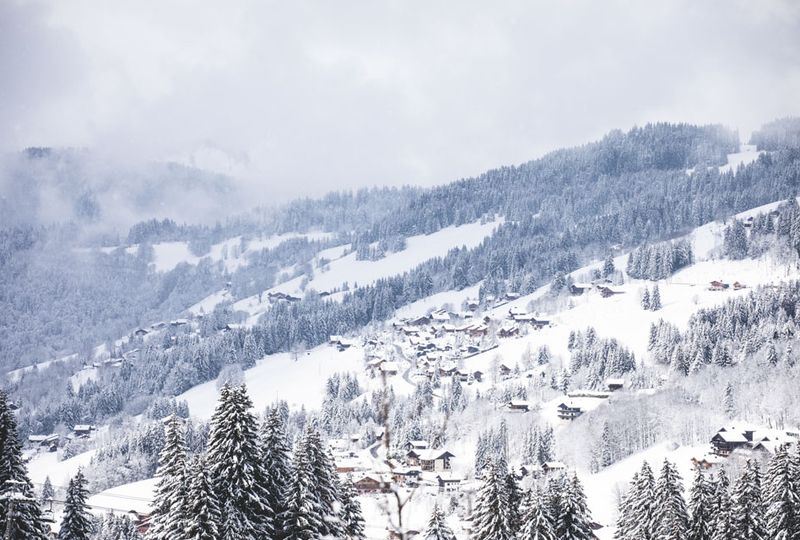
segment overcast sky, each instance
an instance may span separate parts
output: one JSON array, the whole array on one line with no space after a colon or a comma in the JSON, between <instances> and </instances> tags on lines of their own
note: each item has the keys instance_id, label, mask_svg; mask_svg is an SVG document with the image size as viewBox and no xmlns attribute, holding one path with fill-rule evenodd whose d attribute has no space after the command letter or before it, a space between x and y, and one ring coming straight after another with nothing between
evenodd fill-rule
<instances>
[{"instance_id":1,"label":"overcast sky","mask_svg":"<svg viewBox=\"0 0 800 540\"><path fill-rule=\"evenodd\" d=\"M552 149L594 140L609 130L659 120L724 123L746 133L768 120L800 112L800 3L793 0L643 1L558 0L533 2L401 1L243 1L219 2L140 0L133 2L65 0L42 2L0 0L0 151L35 145L88 147L127 159L176 159L235 174L266 199L380 184L438 184L497 166L525 161Z\"/></svg>"}]
</instances>

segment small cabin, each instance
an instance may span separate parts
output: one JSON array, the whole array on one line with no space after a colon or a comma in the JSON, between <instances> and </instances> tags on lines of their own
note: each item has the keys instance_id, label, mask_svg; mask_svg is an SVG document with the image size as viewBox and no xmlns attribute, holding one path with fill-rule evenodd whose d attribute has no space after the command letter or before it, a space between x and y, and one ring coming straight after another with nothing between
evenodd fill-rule
<instances>
[{"instance_id":1,"label":"small cabin","mask_svg":"<svg viewBox=\"0 0 800 540\"><path fill-rule=\"evenodd\" d=\"M620 390L624 388L624 379L618 378L615 378L606 380L606 387L609 392L614 392Z\"/></svg>"},{"instance_id":2,"label":"small cabin","mask_svg":"<svg viewBox=\"0 0 800 540\"><path fill-rule=\"evenodd\" d=\"M530 404L528 401L520 400L511 400L506 404L507 408L511 411L517 411L527 413L530 409Z\"/></svg>"}]
</instances>

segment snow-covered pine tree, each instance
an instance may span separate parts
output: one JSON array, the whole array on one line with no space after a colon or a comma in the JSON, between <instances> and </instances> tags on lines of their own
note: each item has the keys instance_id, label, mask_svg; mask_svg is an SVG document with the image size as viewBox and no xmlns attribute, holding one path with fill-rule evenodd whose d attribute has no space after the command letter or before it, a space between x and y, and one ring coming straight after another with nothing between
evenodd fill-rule
<instances>
[{"instance_id":1,"label":"snow-covered pine tree","mask_svg":"<svg viewBox=\"0 0 800 540\"><path fill-rule=\"evenodd\" d=\"M278 408L273 407L261 427L259 440L261 457L262 470L265 476L264 483L269 507L273 512L273 523L276 538L281 538L282 525L280 519L287 509L286 502L286 497L292 476L289 443L286 436L283 418Z\"/></svg>"},{"instance_id":2,"label":"snow-covered pine tree","mask_svg":"<svg viewBox=\"0 0 800 540\"><path fill-rule=\"evenodd\" d=\"M538 492L530 491L525 499L527 499L524 511L521 530L518 536L519 540L556 540L555 531L546 507L542 494Z\"/></svg>"},{"instance_id":3,"label":"snow-covered pine tree","mask_svg":"<svg viewBox=\"0 0 800 540\"><path fill-rule=\"evenodd\" d=\"M761 474L757 463L751 460L747 460L745 470L737 481L733 494L732 521L735 537L740 538L746 538L750 540L766 540L767 536L761 489Z\"/></svg>"},{"instance_id":4,"label":"snow-covered pine tree","mask_svg":"<svg viewBox=\"0 0 800 540\"><path fill-rule=\"evenodd\" d=\"M691 492L689 504L690 515L689 524L689 533L688 540L711 540L713 531L713 507L712 488L705 476L702 470L698 467L696 470Z\"/></svg>"},{"instance_id":5,"label":"snow-covered pine tree","mask_svg":"<svg viewBox=\"0 0 800 540\"><path fill-rule=\"evenodd\" d=\"M648 288L645 288L642 294L641 301L641 305L644 310L650 310L651 308L651 304L650 293Z\"/></svg>"},{"instance_id":6,"label":"snow-covered pine tree","mask_svg":"<svg viewBox=\"0 0 800 540\"><path fill-rule=\"evenodd\" d=\"M212 418L209 438L207 460L212 488L217 499L223 506L221 529L223 538L235 530L241 540L258 540L273 535L271 518L272 512L268 505L268 498L265 487L259 483L260 457L256 417L250 412L252 405L244 385L234 386L227 384L221 389L219 402Z\"/></svg>"},{"instance_id":7,"label":"snow-covered pine tree","mask_svg":"<svg viewBox=\"0 0 800 540\"><path fill-rule=\"evenodd\" d=\"M607 278L612 275L615 271L615 267L613 257L611 254L608 254L604 261L602 272L602 277Z\"/></svg>"},{"instance_id":8,"label":"snow-covered pine tree","mask_svg":"<svg viewBox=\"0 0 800 540\"><path fill-rule=\"evenodd\" d=\"M728 418L731 419L735 417L736 413L736 406L733 386L728 382L725 387L724 391L723 400L723 408Z\"/></svg>"},{"instance_id":9,"label":"snow-covered pine tree","mask_svg":"<svg viewBox=\"0 0 800 540\"><path fill-rule=\"evenodd\" d=\"M280 518L283 528L282 535L285 540L308 540L320 538L323 526L323 509L314 491L313 466L310 460L310 454L306 448L308 444L307 436L303 436L295 449L294 458L293 475L286 498L287 509Z\"/></svg>"},{"instance_id":10,"label":"snow-covered pine tree","mask_svg":"<svg viewBox=\"0 0 800 540\"><path fill-rule=\"evenodd\" d=\"M631 488L635 496L630 503L629 539L648 540L655 538L656 517L655 512L655 480L650 464L646 460L642 465L635 483Z\"/></svg>"},{"instance_id":11,"label":"snow-covered pine tree","mask_svg":"<svg viewBox=\"0 0 800 540\"><path fill-rule=\"evenodd\" d=\"M436 503L429 520L427 529L424 532L422 536L425 540L455 540L455 536L452 530L447 524L444 513Z\"/></svg>"},{"instance_id":12,"label":"snow-covered pine tree","mask_svg":"<svg viewBox=\"0 0 800 540\"><path fill-rule=\"evenodd\" d=\"M204 458L197 458L189 469L189 475L190 483L186 507L187 513L185 536L186 540L219 540L219 524L221 520L220 509L209 480Z\"/></svg>"},{"instance_id":13,"label":"snow-covered pine tree","mask_svg":"<svg viewBox=\"0 0 800 540\"><path fill-rule=\"evenodd\" d=\"M55 496L55 491L52 485L49 475L45 479L40 494L40 501L43 506L49 503Z\"/></svg>"},{"instance_id":14,"label":"snow-covered pine tree","mask_svg":"<svg viewBox=\"0 0 800 540\"><path fill-rule=\"evenodd\" d=\"M576 474L573 474L572 478L566 481L566 490L561 500L561 506L556 525L556 537L560 540L590 540L595 537L590 525L591 517L582 485Z\"/></svg>"},{"instance_id":15,"label":"snow-covered pine tree","mask_svg":"<svg viewBox=\"0 0 800 540\"><path fill-rule=\"evenodd\" d=\"M322 509L322 530L323 536L341 537L343 533L342 522L339 513L341 502L337 482L337 475L334 462L321 438L320 433L310 426L306 430L307 443L305 449L309 456L309 461L312 467L313 489L317 496Z\"/></svg>"},{"instance_id":16,"label":"snow-covered pine tree","mask_svg":"<svg viewBox=\"0 0 800 540\"><path fill-rule=\"evenodd\" d=\"M685 501L683 497L683 487L681 478L674 465L665 458L661 471L660 476L656 484L655 495L655 514L656 520L655 529L656 537L660 540L682 540L686 538L688 533L688 516Z\"/></svg>"},{"instance_id":17,"label":"snow-covered pine tree","mask_svg":"<svg viewBox=\"0 0 800 540\"><path fill-rule=\"evenodd\" d=\"M520 487L516 477L512 471L506 472L505 485L506 495L509 511L509 525L516 535L521 530L522 524L522 510L524 495Z\"/></svg>"},{"instance_id":18,"label":"snow-covered pine tree","mask_svg":"<svg viewBox=\"0 0 800 540\"><path fill-rule=\"evenodd\" d=\"M654 284L653 291L651 295L650 302L650 311L657 311L662 308L662 304L660 292L658 284Z\"/></svg>"},{"instance_id":19,"label":"snow-covered pine tree","mask_svg":"<svg viewBox=\"0 0 800 540\"><path fill-rule=\"evenodd\" d=\"M153 502L153 511L151 517L151 525L147 532L147 540L183 540L186 528L187 512L187 496L186 451L181 424L177 416L171 415L165 427L165 443L159 455L159 462L156 474L157 482Z\"/></svg>"},{"instance_id":20,"label":"snow-covered pine tree","mask_svg":"<svg viewBox=\"0 0 800 540\"><path fill-rule=\"evenodd\" d=\"M58 540L89 540L93 531L93 526L87 503L88 493L87 486L87 481L80 469L73 478L69 481L66 497L63 516L58 536Z\"/></svg>"},{"instance_id":21,"label":"snow-covered pine tree","mask_svg":"<svg viewBox=\"0 0 800 540\"><path fill-rule=\"evenodd\" d=\"M510 524L509 517L508 501L504 484L505 474L504 466L492 459L483 472L483 481L477 497L472 517L472 540L512 540L515 536Z\"/></svg>"},{"instance_id":22,"label":"snow-covered pine tree","mask_svg":"<svg viewBox=\"0 0 800 540\"><path fill-rule=\"evenodd\" d=\"M351 479L347 478L341 483L339 488L341 499L341 518L345 536L349 540L359 540L365 538L364 520L360 504L357 497L357 493L354 485Z\"/></svg>"},{"instance_id":23,"label":"snow-covered pine tree","mask_svg":"<svg viewBox=\"0 0 800 540\"><path fill-rule=\"evenodd\" d=\"M33 487L27 475L27 467L23 461L21 447L18 437L16 417L9 407L5 392L0 389L0 529L10 540L46 540L48 536L41 514L41 509L34 495Z\"/></svg>"},{"instance_id":24,"label":"snow-covered pine tree","mask_svg":"<svg viewBox=\"0 0 800 540\"><path fill-rule=\"evenodd\" d=\"M800 470L794 462L786 446L779 448L769 463L765 477L764 500L766 507L766 527L768 538L778 540L793 540L800 537L800 474Z\"/></svg>"},{"instance_id":25,"label":"snow-covered pine tree","mask_svg":"<svg viewBox=\"0 0 800 540\"><path fill-rule=\"evenodd\" d=\"M732 523L731 508L732 504L729 490L730 486L730 482L725 470L721 469L717 475L714 490L714 509L715 519L712 540L735 540L734 532Z\"/></svg>"}]
</instances>

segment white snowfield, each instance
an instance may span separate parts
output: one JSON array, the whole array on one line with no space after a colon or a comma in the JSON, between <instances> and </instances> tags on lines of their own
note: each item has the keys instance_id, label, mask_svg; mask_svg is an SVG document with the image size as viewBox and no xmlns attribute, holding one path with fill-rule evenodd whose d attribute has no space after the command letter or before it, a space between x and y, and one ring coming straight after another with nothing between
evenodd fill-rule
<instances>
[{"instance_id":1,"label":"white snowfield","mask_svg":"<svg viewBox=\"0 0 800 540\"><path fill-rule=\"evenodd\" d=\"M346 284L350 287L370 285L380 279L402 274L428 260L446 255L451 249L463 247L472 248L477 246L487 237L491 235L504 220L500 217L494 221L485 223L478 222L445 228L431 234L408 237L405 250L389 254L385 257L376 261L364 260L357 260L355 251L344 255L347 246L341 246L324 250L317 255L312 265L315 269L314 277L307 283L306 290L312 289L318 292L330 292ZM247 323L254 324L258 318L270 305L268 294L278 292L298 296L304 296L300 287L304 277L300 276L280 284L264 292L259 300L259 294L241 300L233 304L233 309L248 312L251 316ZM320 258L324 258L330 261L327 270L317 268Z\"/></svg>"},{"instance_id":2,"label":"white snowfield","mask_svg":"<svg viewBox=\"0 0 800 540\"><path fill-rule=\"evenodd\" d=\"M755 145L749 145L742 144L740 147L740 151L736 153L728 154L727 159L727 164L719 167L719 173L731 172L735 172L740 166L749 164L757 159L765 151L758 151Z\"/></svg>"},{"instance_id":3,"label":"white snowfield","mask_svg":"<svg viewBox=\"0 0 800 540\"><path fill-rule=\"evenodd\" d=\"M155 489L156 479L149 479L126 484L112 488L91 496L87 502L93 514L102 516L110 512L117 514L126 514L130 512L135 512L141 514L149 514L152 510L152 502Z\"/></svg>"},{"instance_id":4,"label":"white snowfield","mask_svg":"<svg viewBox=\"0 0 800 540\"><path fill-rule=\"evenodd\" d=\"M187 242L181 241L156 243L152 245L154 254L152 264L156 272L169 272L182 263L197 265L201 259L208 258L213 262L222 261L226 271L232 272L247 264L249 255L265 249L272 249L286 241L299 238L306 238L310 241L327 239L331 237L331 233L321 232L309 232L305 233L290 233L252 238L242 243L242 237L238 236L213 245L207 254L198 257L192 253ZM139 248L138 243L125 247L126 253L135 254ZM106 253L116 250L118 246L100 248Z\"/></svg>"},{"instance_id":5,"label":"white snowfield","mask_svg":"<svg viewBox=\"0 0 800 540\"><path fill-rule=\"evenodd\" d=\"M92 450L77 455L67 460L58 461L58 456L56 452L50 452L42 451L37 454L29 461L28 465L29 477L36 487L41 487L44 483L46 478L49 477L54 488L66 488L70 480L77 472L79 468L87 467L96 451Z\"/></svg>"}]
</instances>

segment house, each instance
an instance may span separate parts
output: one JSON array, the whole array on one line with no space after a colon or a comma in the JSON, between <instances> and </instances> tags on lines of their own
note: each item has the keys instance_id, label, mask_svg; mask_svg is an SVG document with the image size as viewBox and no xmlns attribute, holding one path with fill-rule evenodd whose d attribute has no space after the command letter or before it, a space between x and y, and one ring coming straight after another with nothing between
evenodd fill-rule
<instances>
[{"instance_id":1,"label":"house","mask_svg":"<svg viewBox=\"0 0 800 540\"><path fill-rule=\"evenodd\" d=\"M72 430L74 435L79 438L88 438L91 434L97 428L93 425L89 425L81 424L79 425L75 425Z\"/></svg>"},{"instance_id":2,"label":"house","mask_svg":"<svg viewBox=\"0 0 800 540\"><path fill-rule=\"evenodd\" d=\"M457 490L463 478L455 474L451 471L446 472L441 472L437 474L436 478L440 492L448 492Z\"/></svg>"},{"instance_id":3,"label":"house","mask_svg":"<svg viewBox=\"0 0 800 540\"><path fill-rule=\"evenodd\" d=\"M536 476L543 472L542 466L538 464L523 464L518 467L518 476L521 478L531 475L535 477Z\"/></svg>"},{"instance_id":4,"label":"house","mask_svg":"<svg viewBox=\"0 0 800 540\"><path fill-rule=\"evenodd\" d=\"M399 371L399 368L396 362L390 361L385 361L380 364L379 369L382 374L389 376L397 375Z\"/></svg>"},{"instance_id":5,"label":"house","mask_svg":"<svg viewBox=\"0 0 800 540\"><path fill-rule=\"evenodd\" d=\"M504 299L508 301L512 301L520 298L520 294L516 292L506 292L504 296Z\"/></svg>"},{"instance_id":6,"label":"house","mask_svg":"<svg viewBox=\"0 0 800 540\"><path fill-rule=\"evenodd\" d=\"M178 327L182 326L187 325L189 321L186 319L177 319L169 322L170 326L174 327Z\"/></svg>"},{"instance_id":7,"label":"house","mask_svg":"<svg viewBox=\"0 0 800 540\"><path fill-rule=\"evenodd\" d=\"M445 450L440 449L438 450L428 450L424 451L419 454L419 465L423 471L433 471L437 472L444 471L449 471L451 468L451 459L455 457L453 454Z\"/></svg>"},{"instance_id":8,"label":"house","mask_svg":"<svg viewBox=\"0 0 800 540\"><path fill-rule=\"evenodd\" d=\"M393 529L388 529L388 540L408 540L419 535L421 531L411 529L407 529L403 534Z\"/></svg>"},{"instance_id":9,"label":"house","mask_svg":"<svg viewBox=\"0 0 800 540\"><path fill-rule=\"evenodd\" d=\"M394 481L402 485L413 487L418 486L420 475L423 473L419 467L395 467L392 471L392 477Z\"/></svg>"},{"instance_id":10,"label":"house","mask_svg":"<svg viewBox=\"0 0 800 540\"><path fill-rule=\"evenodd\" d=\"M623 388L624 388L624 379L618 378L611 378L606 381L606 387L609 392L614 392Z\"/></svg>"},{"instance_id":11,"label":"house","mask_svg":"<svg viewBox=\"0 0 800 540\"><path fill-rule=\"evenodd\" d=\"M431 317L427 315L425 315L408 321L408 324L414 326L421 326L429 324L431 321Z\"/></svg>"},{"instance_id":12,"label":"house","mask_svg":"<svg viewBox=\"0 0 800 540\"><path fill-rule=\"evenodd\" d=\"M451 317L449 312L445 310L441 309L435 311L431 313L431 317L433 321L442 322L449 321Z\"/></svg>"},{"instance_id":13,"label":"house","mask_svg":"<svg viewBox=\"0 0 800 540\"><path fill-rule=\"evenodd\" d=\"M522 400L510 400L506 405L509 410L512 411L529 412L530 408L530 402Z\"/></svg>"},{"instance_id":14,"label":"house","mask_svg":"<svg viewBox=\"0 0 800 540\"><path fill-rule=\"evenodd\" d=\"M570 295L577 296L584 294L592 289L592 285L588 284L570 284L569 288Z\"/></svg>"},{"instance_id":15,"label":"house","mask_svg":"<svg viewBox=\"0 0 800 540\"><path fill-rule=\"evenodd\" d=\"M467 300L466 302L466 306L469 311L475 311L480 308L480 304L478 300Z\"/></svg>"},{"instance_id":16,"label":"house","mask_svg":"<svg viewBox=\"0 0 800 540\"><path fill-rule=\"evenodd\" d=\"M498 372L501 376L505 378L510 376L513 371L512 367L505 363L500 363L498 367Z\"/></svg>"},{"instance_id":17,"label":"house","mask_svg":"<svg viewBox=\"0 0 800 540\"><path fill-rule=\"evenodd\" d=\"M300 298L281 292L268 292L268 298L271 302L284 301L292 302L299 301Z\"/></svg>"},{"instance_id":18,"label":"house","mask_svg":"<svg viewBox=\"0 0 800 540\"><path fill-rule=\"evenodd\" d=\"M59 441L59 435L55 434L50 434L48 435L33 435L29 436L28 441L31 445L36 446L43 448L47 448L49 452L53 452L57 450L58 445Z\"/></svg>"},{"instance_id":19,"label":"house","mask_svg":"<svg viewBox=\"0 0 800 540\"><path fill-rule=\"evenodd\" d=\"M498 332L498 336L505 338L513 337L519 335L519 326L515 325L504 324Z\"/></svg>"},{"instance_id":20,"label":"house","mask_svg":"<svg viewBox=\"0 0 800 540\"><path fill-rule=\"evenodd\" d=\"M703 456L697 457L692 457L691 460L694 467L706 470L710 469L721 462L721 457L713 454L704 454Z\"/></svg>"},{"instance_id":21,"label":"house","mask_svg":"<svg viewBox=\"0 0 800 540\"><path fill-rule=\"evenodd\" d=\"M557 461L550 461L542 464L542 469L545 473L549 473L565 471L567 467L564 463Z\"/></svg>"},{"instance_id":22,"label":"house","mask_svg":"<svg viewBox=\"0 0 800 540\"><path fill-rule=\"evenodd\" d=\"M455 372L460 382L465 382L469 383L471 379L478 382L481 382L483 373L479 370L471 371L464 369L460 369Z\"/></svg>"},{"instance_id":23,"label":"house","mask_svg":"<svg viewBox=\"0 0 800 540\"><path fill-rule=\"evenodd\" d=\"M709 290L712 291L721 291L725 290L729 288L728 284L718 280L715 280L710 282Z\"/></svg>"},{"instance_id":24,"label":"house","mask_svg":"<svg viewBox=\"0 0 800 540\"><path fill-rule=\"evenodd\" d=\"M557 407L557 414L560 419L565 420L573 420L578 417L583 413L582 409L571 401L567 401L560 403Z\"/></svg>"},{"instance_id":25,"label":"house","mask_svg":"<svg viewBox=\"0 0 800 540\"><path fill-rule=\"evenodd\" d=\"M405 449L410 451L411 450L421 451L429 449L429 442L422 440L409 440L404 446Z\"/></svg>"},{"instance_id":26,"label":"house","mask_svg":"<svg viewBox=\"0 0 800 540\"><path fill-rule=\"evenodd\" d=\"M730 455L735 450L748 447L753 438L754 430L746 429L726 428L722 428L712 437L711 442L713 449L713 453L719 456L726 457Z\"/></svg>"},{"instance_id":27,"label":"house","mask_svg":"<svg viewBox=\"0 0 800 540\"><path fill-rule=\"evenodd\" d=\"M481 336L485 336L488 332L488 325L481 323L475 323L468 326L466 330L466 333L471 336L476 337Z\"/></svg>"},{"instance_id":28,"label":"house","mask_svg":"<svg viewBox=\"0 0 800 540\"><path fill-rule=\"evenodd\" d=\"M409 449L405 456L405 462L407 466L411 466L416 467L420 465L420 457L424 450Z\"/></svg>"},{"instance_id":29,"label":"house","mask_svg":"<svg viewBox=\"0 0 800 540\"><path fill-rule=\"evenodd\" d=\"M142 337L148 334L149 332L146 330L142 328L138 328L133 334L139 337Z\"/></svg>"},{"instance_id":30,"label":"house","mask_svg":"<svg viewBox=\"0 0 800 540\"><path fill-rule=\"evenodd\" d=\"M616 295L625 293L623 291L619 291L603 285L604 286L598 286L597 288L603 298L607 298Z\"/></svg>"},{"instance_id":31,"label":"house","mask_svg":"<svg viewBox=\"0 0 800 540\"><path fill-rule=\"evenodd\" d=\"M746 285L743 284L737 281L733 284L734 291L735 290L741 290L746 288Z\"/></svg>"},{"instance_id":32,"label":"house","mask_svg":"<svg viewBox=\"0 0 800 540\"><path fill-rule=\"evenodd\" d=\"M368 475L364 475L353 483L359 494L372 493L386 493L390 492L390 481L382 475L376 474L372 474Z\"/></svg>"}]
</instances>

